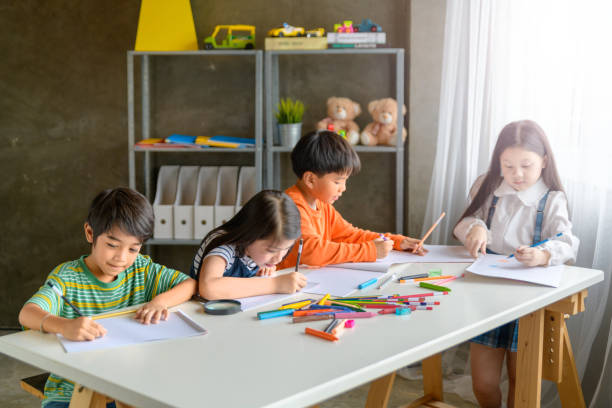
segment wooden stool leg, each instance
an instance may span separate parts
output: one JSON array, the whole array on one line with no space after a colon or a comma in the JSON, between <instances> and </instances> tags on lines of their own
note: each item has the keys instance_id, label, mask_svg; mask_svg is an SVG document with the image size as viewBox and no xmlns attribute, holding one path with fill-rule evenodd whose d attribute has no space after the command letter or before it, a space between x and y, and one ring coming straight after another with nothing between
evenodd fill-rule
<instances>
[{"instance_id":1,"label":"wooden stool leg","mask_svg":"<svg viewBox=\"0 0 612 408\"><path fill-rule=\"evenodd\" d=\"M396 373L394 372L390 374L379 378L371 382L369 390L365 407L368 408L384 408L387 406L389 398L394 381Z\"/></svg>"},{"instance_id":2,"label":"wooden stool leg","mask_svg":"<svg viewBox=\"0 0 612 408\"><path fill-rule=\"evenodd\" d=\"M563 365L562 379L557 385L560 398L563 408L575 407L582 408L586 407L579 377L575 365L573 354L567 329L564 330Z\"/></svg>"},{"instance_id":3,"label":"wooden stool leg","mask_svg":"<svg viewBox=\"0 0 612 408\"><path fill-rule=\"evenodd\" d=\"M69 408L106 408L106 402L107 398L105 396L85 387L75 383L73 394L70 403Z\"/></svg>"},{"instance_id":4,"label":"wooden stool leg","mask_svg":"<svg viewBox=\"0 0 612 408\"><path fill-rule=\"evenodd\" d=\"M543 350L544 308L523 317L519 321L518 348L515 394L515 408L523 407L528 408L540 408Z\"/></svg>"}]
</instances>

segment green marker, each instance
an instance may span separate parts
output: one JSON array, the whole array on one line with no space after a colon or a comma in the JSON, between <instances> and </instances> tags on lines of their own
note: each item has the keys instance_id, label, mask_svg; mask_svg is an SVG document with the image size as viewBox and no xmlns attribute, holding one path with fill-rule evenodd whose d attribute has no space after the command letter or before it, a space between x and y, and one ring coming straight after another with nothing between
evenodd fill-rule
<instances>
[{"instance_id":1,"label":"green marker","mask_svg":"<svg viewBox=\"0 0 612 408\"><path fill-rule=\"evenodd\" d=\"M452 291L451 290L450 288L445 287L429 283L425 282L420 282L419 285L421 287L437 291L448 292Z\"/></svg>"}]
</instances>

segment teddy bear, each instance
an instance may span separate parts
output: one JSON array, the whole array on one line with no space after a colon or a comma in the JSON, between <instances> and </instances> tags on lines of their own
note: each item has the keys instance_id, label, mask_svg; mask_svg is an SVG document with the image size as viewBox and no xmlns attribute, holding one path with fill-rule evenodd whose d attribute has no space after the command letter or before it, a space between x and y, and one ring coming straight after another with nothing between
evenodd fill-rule
<instances>
[{"instance_id":1,"label":"teddy bear","mask_svg":"<svg viewBox=\"0 0 612 408\"><path fill-rule=\"evenodd\" d=\"M327 117L317 123L317 130L332 130L337 133L341 134L353 145L357 144L359 140L359 128L354 120L361 112L361 108L359 104L346 97L330 97L327 101Z\"/></svg>"},{"instance_id":2,"label":"teddy bear","mask_svg":"<svg viewBox=\"0 0 612 408\"><path fill-rule=\"evenodd\" d=\"M385 98L372 101L368 104L368 110L374 121L367 125L361 134L360 139L362 144L370 146L377 145L386 145L395 146L397 138L397 102L392 98ZM407 134L406 128L402 127L402 140L405 141ZM401 112L406 113L406 107L404 104Z\"/></svg>"}]
</instances>

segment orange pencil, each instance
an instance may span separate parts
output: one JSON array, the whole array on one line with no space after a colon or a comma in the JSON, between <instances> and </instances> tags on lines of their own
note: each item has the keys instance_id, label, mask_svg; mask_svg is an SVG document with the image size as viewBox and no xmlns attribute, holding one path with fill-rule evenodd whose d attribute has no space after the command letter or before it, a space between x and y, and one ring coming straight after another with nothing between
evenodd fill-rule
<instances>
[{"instance_id":1,"label":"orange pencil","mask_svg":"<svg viewBox=\"0 0 612 408\"><path fill-rule=\"evenodd\" d=\"M451 275L445 275L441 276L436 276L424 278L418 278L412 280L415 282L425 281L434 280L439 280L451 278L454 277Z\"/></svg>"},{"instance_id":2,"label":"orange pencil","mask_svg":"<svg viewBox=\"0 0 612 408\"><path fill-rule=\"evenodd\" d=\"M429 236L434 229L439 223L445 215L445 212L442 212L442 213L435 223L434 223L415 247L412 252L413 253L414 253L422 246L424 242Z\"/></svg>"},{"instance_id":3,"label":"orange pencil","mask_svg":"<svg viewBox=\"0 0 612 408\"><path fill-rule=\"evenodd\" d=\"M305 333L331 341L335 341L340 340L335 336L329 333L328 333L307 327L305 329Z\"/></svg>"}]
</instances>

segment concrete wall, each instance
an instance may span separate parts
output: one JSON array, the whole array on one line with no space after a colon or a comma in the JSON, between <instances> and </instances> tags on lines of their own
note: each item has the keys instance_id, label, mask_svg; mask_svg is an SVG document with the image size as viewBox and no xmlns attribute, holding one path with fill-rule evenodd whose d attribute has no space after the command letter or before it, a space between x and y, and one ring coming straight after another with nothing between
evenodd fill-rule
<instances>
[{"instance_id":1,"label":"concrete wall","mask_svg":"<svg viewBox=\"0 0 612 408\"><path fill-rule=\"evenodd\" d=\"M411 236L421 236L425 214L437 139L439 102L442 61L446 0L416 0L411 2L411 21L409 91L410 98L409 115L409 158L408 162L409 172L408 185L409 205L407 209L409 223L407 232Z\"/></svg>"},{"instance_id":2,"label":"concrete wall","mask_svg":"<svg viewBox=\"0 0 612 408\"><path fill-rule=\"evenodd\" d=\"M4 219L0 243L0 297L4 305L0 314L0 326L16 326L19 308L40 285L54 266L89 252L81 228L91 199L101 189L127 184L126 52L134 46L140 1L77 2L67 1L40 2L28 0L4 5L0 14L0 113L0 168L4 176L0 182L0 209ZM257 48L263 48L264 32L284 21L299 26L328 28L346 18L372 18L388 32L388 46L405 48L414 68L406 65L406 93L410 116L410 167L408 202L411 216L423 218L423 199L412 205L413 194L422 194L429 180L426 171L433 157L430 143L433 137L435 99L439 93L434 82L440 53L439 34L443 2L422 0L386 0L380 3L344 0L281 1L267 2L236 0L216 1L192 0L192 7L199 41L212 32L215 24L244 23L257 25ZM252 101L244 96L244 88L252 89L249 65L243 68L223 57L197 64L188 58L161 58L154 61L152 71L153 111L152 136L165 136L170 132L201 133L207 131L226 132L232 134L249 133L253 126ZM364 106L372 99L393 94L391 61L310 60L297 58L286 63L280 89L306 101L305 131L325 115L325 98L335 95L352 97ZM383 155L363 155L364 171L349 181L349 189L337 207L355 225L377 230L393 230L393 164ZM157 261L186 271L195 248L189 247L149 247ZM172 159L197 164L251 163L250 156L204 155L198 158L178 156ZM409 222L412 234L420 234L419 220ZM366 111L356 121L364 127L370 119ZM408 75L423 86L408 88ZM412 93L424 102L421 108L415 106ZM156 166L169 159L163 157L154 159ZM410 35L426 42L417 43ZM363 211L365 201L369 211Z\"/></svg>"}]
</instances>

